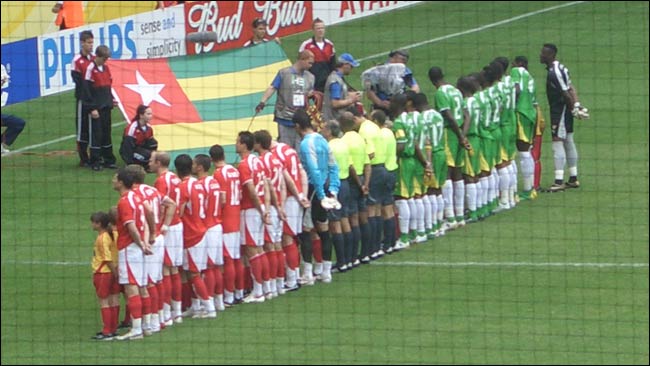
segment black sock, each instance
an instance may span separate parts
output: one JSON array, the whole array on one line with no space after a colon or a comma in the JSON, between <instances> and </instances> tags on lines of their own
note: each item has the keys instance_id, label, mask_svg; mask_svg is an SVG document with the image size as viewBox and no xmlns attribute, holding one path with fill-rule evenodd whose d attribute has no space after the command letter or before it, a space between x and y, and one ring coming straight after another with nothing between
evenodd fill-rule
<instances>
[{"instance_id":1,"label":"black sock","mask_svg":"<svg viewBox=\"0 0 650 366\"><path fill-rule=\"evenodd\" d=\"M298 235L298 237L300 241L300 248L303 259L303 261L307 263L311 263L312 261L312 244L311 239L310 232L303 232Z\"/></svg>"},{"instance_id":2,"label":"black sock","mask_svg":"<svg viewBox=\"0 0 650 366\"><path fill-rule=\"evenodd\" d=\"M370 247L371 234L370 230L370 226L369 222L364 224L360 224L361 236L361 248L360 257L363 258L369 255Z\"/></svg>"},{"instance_id":3,"label":"black sock","mask_svg":"<svg viewBox=\"0 0 650 366\"><path fill-rule=\"evenodd\" d=\"M359 244L361 240L361 231L359 227L360 226L355 226L353 227L352 228L352 247L350 250L351 255L350 257L352 261L354 261L358 259L359 255Z\"/></svg>"},{"instance_id":4,"label":"black sock","mask_svg":"<svg viewBox=\"0 0 650 366\"><path fill-rule=\"evenodd\" d=\"M343 266L346 262L345 260L344 245L344 238L343 234L332 233L332 240L335 251L336 259L336 266L339 268Z\"/></svg>"},{"instance_id":5,"label":"black sock","mask_svg":"<svg viewBox=\"0 0 650 366\"><path fill-rule=\"evenodd\" d=\"M354 261L353 254L352 256L353 250L353 242L354 236L352 230L351 232L345 233L343 234L344 238L344 242L345 264L350 263Z\"/></svg>"},{"instance_id":6,"label":"black sock","mask_svg":"<svg viewBox=\"0 0 650 366\"><path fill-rule=\"evenodd\" d=\"M328 231L323 231L325 232L319 232L318 234L321 240L322 252L322 256L324 261L331 261L332 253L332 241L330 235Z\"/></svg>"},{"instance_id":7,"label":"black sock","mask_svg":"<svg viewBox=\"0 0 650 366\"><path fill-rule=\"evenodd\" d=\"M393 247L395 244L395 218L390 218L392 219L388 219L384 220L383 224L384 232L384 250L388 248Z\"/></svg>"}]
</instances>

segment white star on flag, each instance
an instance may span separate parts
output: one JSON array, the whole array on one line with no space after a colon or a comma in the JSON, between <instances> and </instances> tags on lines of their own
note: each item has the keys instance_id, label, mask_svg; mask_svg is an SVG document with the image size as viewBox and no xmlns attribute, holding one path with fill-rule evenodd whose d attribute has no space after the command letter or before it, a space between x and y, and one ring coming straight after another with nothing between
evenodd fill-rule
<instances>
[{"instance_id":1,"label":"white star on flag","mask_svg":"<svg viewBox=\"0 0 650 366\"><path fill-rule=\"evenodd\" d=\"M152 101L155 101L166 106L171 107L171 105L159 94L165 86L165 84L149 84L143 77L137 69L136 71L136 76L137 84L124 84L124 86L137 93L140 94L142 100L142 104L148 106L150 105Z\"/></svg>"}]
</instances>

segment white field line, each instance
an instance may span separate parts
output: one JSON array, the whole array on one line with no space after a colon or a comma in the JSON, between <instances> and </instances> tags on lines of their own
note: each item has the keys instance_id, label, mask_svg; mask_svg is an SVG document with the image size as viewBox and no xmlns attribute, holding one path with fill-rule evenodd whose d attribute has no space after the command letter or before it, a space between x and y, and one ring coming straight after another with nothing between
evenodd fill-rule
<instances>
[{"instance_id":1,"label":"white field line","mask_svg":"<svg viewBox=\"0 0 650 366\"><path fill-rule=\"evenodd\" d=\"M648 268L649 263L599 263L543 262L423 262L406 261L402 262L373 262L372 265L385 266L410 267L500 267L504 268L515 267L546 268L550 267L581 268Z\"/></svg>"},{"instance_id":2,"label":"white field line","mask_svg":"<svg viewBox=\"0 0 650 366\"><path fill-rule=\"evenodd\" d=\"M456 37L478 32L513 22L526 18L559 9L585 3L585 1L575 1L572 2L550 7L527 13L500 21L484 25L479 27L455 33L442 36L428 40L404 46L398 48L405 49L409 49L414 48L428 44L434 43ZM388 51L379 53L361 58L357 61L361 62L379 57L386 57Z\"/></svg>"},{"instance_id":3,"label":"white field line","mask_svg":"<svg viewBox=\"0 0 650 366\"><path fill-rule=\"evenodd\" d=\"M649 268L649 263L591 263L569 262L431 262L403 261L401 262L372 262L373 266L417 267L497 267L507 268L514 267L543 268L556 267L569 268ZM1 262L2 265L37 265L78 267L79 266L90 266L90 262L60 261L39 261L17 260L6 260Z\"/></svg>"},{"instance_id":4,"label":"white field line","mask_svg":"<svg viewBox=\"0 0 650 366\"><path fill-rule=\"evenodd\" d=\"M398 48L405 49L409 49L429 44L464 35L478 32L495 27L540 14L563 8L585 3L585 1L575 1L534 11L493 23L474 28L464 31L451 34L412 44ZM2 156L3 158L18 153L31 150L70 139L74 138L76 135L69 135L60 138L33 145L27 146L16 150ZM385 57L388 51L379 53L358 59L359 62L361 62L382 56ZM116 127L126 123L125 121L112 125Z\"/></svg>"}]
</instances>

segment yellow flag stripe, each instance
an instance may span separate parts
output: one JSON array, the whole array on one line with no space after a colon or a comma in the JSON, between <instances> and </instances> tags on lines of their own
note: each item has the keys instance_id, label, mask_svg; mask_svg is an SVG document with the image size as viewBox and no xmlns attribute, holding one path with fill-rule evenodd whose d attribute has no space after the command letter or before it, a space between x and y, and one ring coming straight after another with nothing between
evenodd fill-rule
<instances>
[{"instance_id":1,"label":"yellow flag stripe","mask_svg":"<svg viewBox=\"0 0 650 366\"><path fill-rule=\"evenodd\" d=\"M163 125L155 125L154 128L155 137L159 144L159 149L165 151L182 150L206 147L206 151L211 146L215 144L226 145L231 145L235 143L238 132L246 129L251 121L251 117L242 119L221 121L205 121L201 123L178 123ZM277 137L277 125L273 120L273 114L256 117L251 126L249 131L255 131L265 129L269 131L273 137Z\"/></svg>"},{"instance_id":2,"label":"yellow flag stripe","mask_svg":"<svg viewBox=\"0 0 650 366\"><path fill-rule=\"evenodd\" d=\"M267 89L280 69L291 65L287 59L283 61L247 70L211 76L206 76L184 79L178 79L178 83L183 90L190 101L198 101L225 98L234 97L262 92Z\"/></svg>"}]
</instances>

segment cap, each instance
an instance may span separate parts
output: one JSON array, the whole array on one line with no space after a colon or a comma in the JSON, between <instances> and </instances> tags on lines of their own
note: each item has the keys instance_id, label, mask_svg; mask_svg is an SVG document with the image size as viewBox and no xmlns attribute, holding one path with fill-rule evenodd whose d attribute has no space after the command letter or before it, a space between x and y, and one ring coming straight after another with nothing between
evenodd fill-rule
<instances>
[{"instance_id":1,"label":"cap","mask_svg":"<svg viewBox=\"0 0 650 366\"><path fill-rule=\"evenodd\" d=\"M254 29L260 25L267 25L267 21L261 18L257 18L255 19L254 20L252 24Z\"/></svg>"},{"instance_id":2,"label":"cap","mask_svg":"<svg viewBox=\"0 0 650 366\"><path fill-rule=\"evenodd\" d=\"M361 64L359 62L354 59L352 55L348 53L344 53L339 56L338 61L340 63L345 63L349 64L353 67L357 67Z\"/></svg>"}]
</instances>

